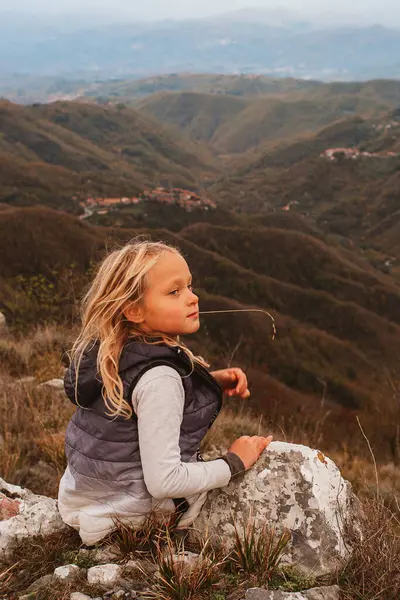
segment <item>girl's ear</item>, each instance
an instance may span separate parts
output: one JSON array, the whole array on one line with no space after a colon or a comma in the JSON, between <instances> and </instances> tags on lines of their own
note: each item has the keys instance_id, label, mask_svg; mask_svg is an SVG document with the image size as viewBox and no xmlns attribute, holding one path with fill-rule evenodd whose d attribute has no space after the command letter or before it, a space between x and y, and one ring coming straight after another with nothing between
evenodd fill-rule
<instances>
[{"instance_id":1,"label":"girl's ear","mask_svg":"<svg viewBox=\"0 0 400 600\"><path fill-rule=\"evenodd\" d=\"M138 324L144 322L144 312L142 308L133 303L129 305L124 309L123 313L126 319L131 322Z\"/></svg>"}]
</instances>

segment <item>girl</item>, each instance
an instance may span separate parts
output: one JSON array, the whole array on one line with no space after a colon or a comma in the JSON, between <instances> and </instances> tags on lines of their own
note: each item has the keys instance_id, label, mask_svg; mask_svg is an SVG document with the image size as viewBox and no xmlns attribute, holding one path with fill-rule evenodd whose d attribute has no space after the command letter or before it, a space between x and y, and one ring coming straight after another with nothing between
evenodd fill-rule
<instances>
[{"instance_id":1,"label":"girl","mask_svg":"<svg viewBox=\"0 0 400 600\"><path fill-rule=\"evenodd\" d=\"M209 490L226 486L234 475L251 467L272 439L255 436L238 438L224 457L204 463L198 451L200 443L221 409L223 392L249 397L246 375L238 367L210 373L204 360L195 356L180 340L179 336L196 332L199 328L199 300L192 288L192 278L187 263L177 249L163 243L136 240L108 255L102 263L83 301L82 329L73 347L71 364L65 375L65 392L78 407L68 425L66 433L66 451L68 465L60 483L58 501L60 514L65 522L79 531L82 541L90 545L99 541L115 528L115 519L138 526L156 509L164 514L179 512L179 528L187 528L198 515Z\"/></svg>"}]
</instances>

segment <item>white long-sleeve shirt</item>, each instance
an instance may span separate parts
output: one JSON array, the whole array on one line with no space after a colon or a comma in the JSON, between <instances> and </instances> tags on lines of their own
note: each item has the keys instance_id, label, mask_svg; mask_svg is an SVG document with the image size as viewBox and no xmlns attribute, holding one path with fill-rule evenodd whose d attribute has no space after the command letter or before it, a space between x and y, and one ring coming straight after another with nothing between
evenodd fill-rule
<instances>
[{"instance_id":1,"label":"white long-sleeve shirt","mask_svg":"<svg viewBox=\"0 0 400 600\"><path fill-rule=\"evenodd\" d=\"M181 378L175 369L167 366L158 366L149 370L141 377L132 394L132 404L138 419L138 429L140 453L145 483L150 494L157 499L185 497L226 486L231 478L231 471L227 463L220 459L208 462L181 462L179 442L185 399L185 394Z\"/></svg>"}]
</instances>

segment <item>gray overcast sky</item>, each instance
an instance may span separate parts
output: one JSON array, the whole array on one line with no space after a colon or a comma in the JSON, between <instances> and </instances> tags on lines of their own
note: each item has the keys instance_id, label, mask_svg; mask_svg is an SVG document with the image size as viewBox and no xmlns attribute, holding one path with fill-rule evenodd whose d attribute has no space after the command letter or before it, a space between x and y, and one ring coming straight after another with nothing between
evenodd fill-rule
<instances>
[{"instance_id":1,"label":"gray overcast sky","mask_svg":"<svg viewBox=\"0 0 400 600\"><path fill-rule=\"evenodd\" d=\"M111 13L114 19L118 19L118 14L122 15L127 13L135 17L155 20L167 18L182 18L203 16L245 8L284 8L298 12L302 14L315 12L319 14L327 12L349 14L360 17L360 21L366 19L389 23L393 17L396 20L400 19L400 0L352 0L351 4L348 0L0 0L0 9L12 11L17 11L53 14L63 12L100 12Z\"/></svg>"}]
</instances>

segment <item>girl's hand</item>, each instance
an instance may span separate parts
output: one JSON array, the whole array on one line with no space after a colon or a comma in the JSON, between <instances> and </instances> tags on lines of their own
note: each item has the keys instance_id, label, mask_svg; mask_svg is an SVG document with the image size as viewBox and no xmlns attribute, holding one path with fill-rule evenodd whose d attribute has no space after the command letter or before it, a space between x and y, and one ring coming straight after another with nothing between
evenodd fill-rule
<instances>
[{"instance_id":1,"label":"girl's hand","mask_svg":"<svg viewBox=\"0 0 400 600\"><path fill-rule=\"evenodd\" d=\"M212 372L211 374L217 381L221 387L228 396L232 396L237 395L245 399L250 396L250 392L248 388L247 378L244 372L239 368L228 368Z\"/></svg>"},{"instance_id":2,"label":"girl's hand","mask_svg":"<svg viewBox=\"0 0 400 600\"><path fill-rule=\"evenodd\" d=\"M229 452L234 453L241 458L246 470L247 470L255 464L261 454L271 442L274 436L265 437L257 436L243 436L235 441L229 449Z\"/></svg>"}]
</instances>

